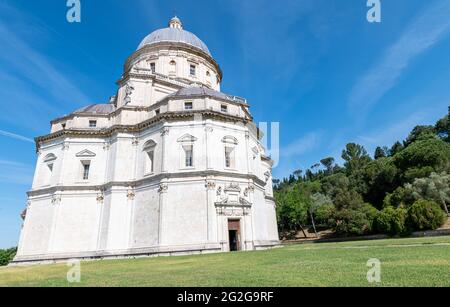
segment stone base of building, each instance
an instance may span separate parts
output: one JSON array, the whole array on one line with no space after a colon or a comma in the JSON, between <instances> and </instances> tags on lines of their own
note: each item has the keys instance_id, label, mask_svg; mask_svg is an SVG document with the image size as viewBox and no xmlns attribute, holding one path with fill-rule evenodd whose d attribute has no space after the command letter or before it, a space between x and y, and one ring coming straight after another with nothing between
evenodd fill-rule
<instances>
[{"instance_id":1,"label":"stone base of building","mask_svg":"<svg viewBox=\"0 0 450 307\"><path fill-rule=\"evenodd\" d=\"M223 244L217 243L219 244L212 243L214 244L192 245L160 247L138 248L125 250L107 251L98 251L74 253L60 253L25 256L16 256L9 266L20 266L39 265L61 263L76 260L84 261L105 260L127 259L131 259L149 257L180 256L208 254L226 252L223 248ZM253 244L253 250L264 250L281 247L281 243L278 241L255 241Z\"/></svg>"}]
</instances>

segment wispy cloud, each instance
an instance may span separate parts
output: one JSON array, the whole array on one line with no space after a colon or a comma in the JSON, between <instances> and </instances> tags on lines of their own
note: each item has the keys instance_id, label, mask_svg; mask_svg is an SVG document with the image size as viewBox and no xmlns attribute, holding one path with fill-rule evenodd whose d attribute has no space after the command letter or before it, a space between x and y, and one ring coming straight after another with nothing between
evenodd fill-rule
<instances>
[{"instance_id":1,"label":"wispy cloud","mask_svg":"<svg viewBox=\"0 0 450 307\"><path fill-rule=\"evenodd\" d=\"M350 110L363 114L371 107L375 104L390 90L396 85L404 70L406 69L413 59L427 50L440 41L450 30L450 1L434 1L429 8L422 13L408 28L396 42L389 48L384 56L379 63L365 74L355 85L350 95L349 102Z\"/></svg>"},{"instance_id":2,"label":"wispy cloud","mask_svg":"<svg viewBox=\"0 0 450 307\"><path fill-rule=\"evenodd\" d=\"M34 140L30 138L14 133L3 130L0 130L0 136L3 136L26 142L34 143Z\"/></svg>"},{"instance_id":3,"label":"wispy cloud","mask_svg":"<svg viewBox=\"0 0 450 307\"><path fill-rule=\"evenodd\" d=\"M19 162L8 160L0 160L0 183L10 184L29 185L31 184L33 176L33 170L31 166Z\"/></svg>"},{"instance_id":4,"label":"wispy cloud","mask_svg":"<svg viewBox=\"0 0 450 307\"><path fill-rule=\"evenodd\" d=\"M280 156L286 158L300 155L312 150L318 146L320 142L321 133L317 132L311 132L302 137L298 139L286 146L281 148L280 152Z\"/></svg>"},{"instance_id":5,"label":"wispy cloud","mask_svg":"<svg viewBox=\"0 0 450 307\"><path fill-rule=\"evenodd\" d=\"M42 120L46 119L44 123L60 109L75 104L80 105L89 103L90 99L81 91L69 76L75 74L65 69L53 59L38 50L49 38L54 37L54 33L47 28L44 23L34 17L18 10L4 1L0 1L0 46L0 64L2 68L0 75L1 84L0 93L3 102L0 106L0 120L4 123L34 131L42 131Z\"/></svg>"}]
</instances>

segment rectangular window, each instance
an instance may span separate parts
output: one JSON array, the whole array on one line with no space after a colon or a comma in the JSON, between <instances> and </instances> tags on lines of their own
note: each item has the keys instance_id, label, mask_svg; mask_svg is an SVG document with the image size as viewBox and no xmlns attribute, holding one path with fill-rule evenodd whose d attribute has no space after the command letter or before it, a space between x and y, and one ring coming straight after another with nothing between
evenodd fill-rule
<instances>
[{"instance_id":1,"label":"rectangular window","mask_svg":"<svg viewBox=\"0 0 450 307\"><path fill-rule=\"evenodd\" d=\"M225 113L229 112L228 111L228 106L226 105L222 105L221 107L221 111Z\"/></svg>"},{"instance_id":2,"label":"rectangular window","mask_svg":"<svg viewBox=\"0 0 450 307\"><path fill-rule=\"evenodd\" d=\"M160 109L158 109L155 111L155 115L159 115L160 113Z\"/></svg>"},{"instance_id":3,"label":"rectangular window","mask_svg":"<svg viewBox=\"0 0 450 307\"><path fill-rule=\"evenodd\" d=\"M191 102L186 102L185 105L185 110L192 110L193 108L193 103Z\"/></svg>"},{"instance_id":4,"label":"rectangular window","mask_svg":"<svg viewBox=\"0 0 450 307\"><path fill-rule=\"evenodd\" d=\"M147 175L154 172L154 151L152 150L147 152L146 170Z\"/></svg>"},{"instance_id":5,"label":"rectangular window","mask_svg":"<svg viewBox=\"0 0 450 307\"><path fill-rule=\"evenodd\" d=\"M93 120L89 121L89 127L92 128L96 128L97 126L97 121Z\"/></svg>"},{"instance_id":6,"label":"rectangular window","mask_svg":"<svg viewBox=\"0 0 450 307\"><path fill-rule=\"evenodd\" d=\"M150 62L150 68L153 73L156 71L156 63L152 62L151 64Z\"/></svg>"},{"instance_id":7,"label":"rectangular window","mask_svg":"<svg viewBox=\"0 0 450 307\"><path fill-rule=\"evenodd\" d=\"M191 64L190 67L190 75L192 76L196 76L196 66Z\"/></svg>"},{"instance_id":8,"label":"rectangular window","mask_svg":"<svg viewBox=\"0 0 450 307\"><path fill-rule=\"evenodd\" d=\"M90 161L84 161L86 162L82 162L83 168L83 180L89 180L90 166Z\"/></svg>"},{"instance_id":9,"label":"rectangular window","mask_svg":"<svg viewBox=\"0 0 450 307\"><path fill-rule=\"evenodd\" d=\"M234 148L230 147L225 147L225 167L228 168L234 168Z\"/></svg>"},{"instance_id":10,"label":"rectangular window","mask_svg":"<svg viewBox=\"0 0 450 307\"><path fill-rule=\"evenodd\" d=\"M65 130L66 128L66 123L63 123L62 125L62 129Z\"/></svg>"},{"instance_id":11,"label":"rectangular window","mask_svg":"<svg viewBox=\"0 0 450 307\"><path fill-rule=\"evenodd\" d=\"M187 146L183 146L185 153L185 167L193 167L193 146L191 145Z\"/></svg>"}]
</instances>

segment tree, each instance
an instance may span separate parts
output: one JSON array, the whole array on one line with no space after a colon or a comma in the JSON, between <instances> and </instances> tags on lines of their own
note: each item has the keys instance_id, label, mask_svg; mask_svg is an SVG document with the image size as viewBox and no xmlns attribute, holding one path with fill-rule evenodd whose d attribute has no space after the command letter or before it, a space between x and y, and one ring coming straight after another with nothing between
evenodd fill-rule
<instances>
[{"instance_id":1,"label":"tree","mask_svg":"<svg viewBox=\"0 0 450 307\"><path fill-rule=\"evenodd\" d=\"M328 223L328 221L333 213L334 207L332 200L327 196L320 193L316 193L310 196L311 201L309 210L311 219L316 236L317 237L317 233L315 219L315 215L319 221Z\"/></svg>"},{"instance_id":2,"label":"tree","mask_svg":"<svg viewBox=\"0 0 450 307\"><path fill-rule=\"evenodd\" d=\"M450 113L450 105L449 108L449 114L447 115L443 118L438 121L435 126L435 130L438 136L443 140L447 142L450 142L450 119L449 121Z\"/></svg>"},{"instance_id":3,"label":"tree","mask_svg":"<svg viewBox=\"0 0 450 307\"><path fill-rule=\"evenodd\" d=\"M450 144L443 141L435 137L433 138L419 140L411 144L403 150L395 155L394 160L395 165L402 171L403 182L410 182L416 178L427 177L433 172L438 172L447 171L450 166Z\"/></svg>"},{"instance_id":4,"label":"tree","mask_svg":"<svg viewBox=\"0 0 450 307\"><path fill-rule=\"evenodd\" d=\"M303 170L299 169L295 171L294 171L293 175L294 173L294 176L298 179L296 180L300 180L303 172Z\"/></svg>"},{"instance_id":5,"label":"tree","mask_svg":"<svg viewBox=\"0 0 450 307\"><path fill-rule=\"evenodd\" d=\"M398 140L396 143L395 142L389 151L390 155L390 156L394 156L398 153L402 151L404 148L404 147Z\"/></svg>"},{"instance_id":6,"label":"tree","mask_svg":"<svg viewBox=\"0 0 450 307\"><path fill-rule=\"evenodd\" d=\"M387 155L384 149L380 147L377 147L374 154L374 158L377 160L381 158L383 158L387 156Z\"/></svg>"},{"instance_id":7,"label":"tree","mask_svg":"<svg viewBox=\"0 0 450 307\"><path fill-rule=\"evenodd\" d=\"M330 174L333 172L335 159L332 157L327 157L329 158L325 158L320 161L322 165L326 168L327 173Z\"/></svg>"},{"instance_id":8,"label":"tree","mask_svg":"<svg viewBox=\"0 0 450 307\"><path fill-rule=\"evenodd\" d=\"M443 173L441 174L432 173L428 178L420 178L416 179L412 184L406 184L405 188L406 192L413 196L414 200L424 199L436 202L436 203L440 204L448 216L449 213L447 204L450 204L450 174Z\"/></svg>"},{"instance_id":9,"label":"tree","mask_svg":"<svg viewBox=\"0 0 450 307\"><path fill-rule=\"evenodd\" d=\"M397 175L398 171L394 163L392 158L378 158L380 159L371 161L364 167L363 176L365 183L365 190L363 193L364 200L372 204L379 209L381 209L383 205L383 201L386 197L386 193L391 193L398 186L397 181Z\"/></svg>"},{"instance_id":10,"label":"tree","mask_svg":"<svg viewBox=\"0 0 450 307\"><path fill-rule=\"evenodd\" d=\"M404 146L406 147L415 142L419 140L434 138L436 134L433 126L416 126L411 132L406 140L405 139Z\"/></svg>"}]
</instances>

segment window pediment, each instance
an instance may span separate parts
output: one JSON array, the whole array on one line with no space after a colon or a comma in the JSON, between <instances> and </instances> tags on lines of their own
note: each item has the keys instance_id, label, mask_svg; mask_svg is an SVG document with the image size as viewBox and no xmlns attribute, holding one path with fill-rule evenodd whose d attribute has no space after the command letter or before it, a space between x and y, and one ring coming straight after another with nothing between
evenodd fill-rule
<instances>
[{"instance_id":1,"label":"window pediment","mask_svg":"<svg viewBox=\"0 0 450 307\"><path fill-rule=\"evenodd\" d=\"M186 134L184 135L177 140L178 142L183 143L190 143L194 142L198 140L197 138L189 134Z\"/></svg>"},{"instance_id":2,"label":"window pediment","mask_svg":"<svg viewBox=\"0 0 450 307\"><path fill-rule=\"evenodd\" d=\"M144 144L143 150L146 151L148 151L154 149L157 145L156 141L150 140L148 141Z\"/></svg>"},{"instance_id":3,"label":"window pediment","mask_svg":"<svg viewBox=\"0 0 450 307\"><path fill-rule=\"evenodd\" d=\"M58 158L53 154L48 154L44 159L44 163L47 163L55 161Z\"/></svg>"},{"instance_id":4,"label":"window pediment","mask_svg":"<svg viewBox=\"0 0 450 307\"><path fill-rule=\"evenodd\" d=\"M88 150L84 150L76 154L76 157L94 157L97 155L91 151Z\"/></svg>"},{"instance_id":5,"label":"window pediment","mask_svg":"<svg viewBox=\"0 0 450 307\"><path fill-rule=\"evenodd\" d=\"M223 143L230 144L238 145L238 141L235 137L231 136L225 136L222 140Z\"/></svg>"}]
</instances>

